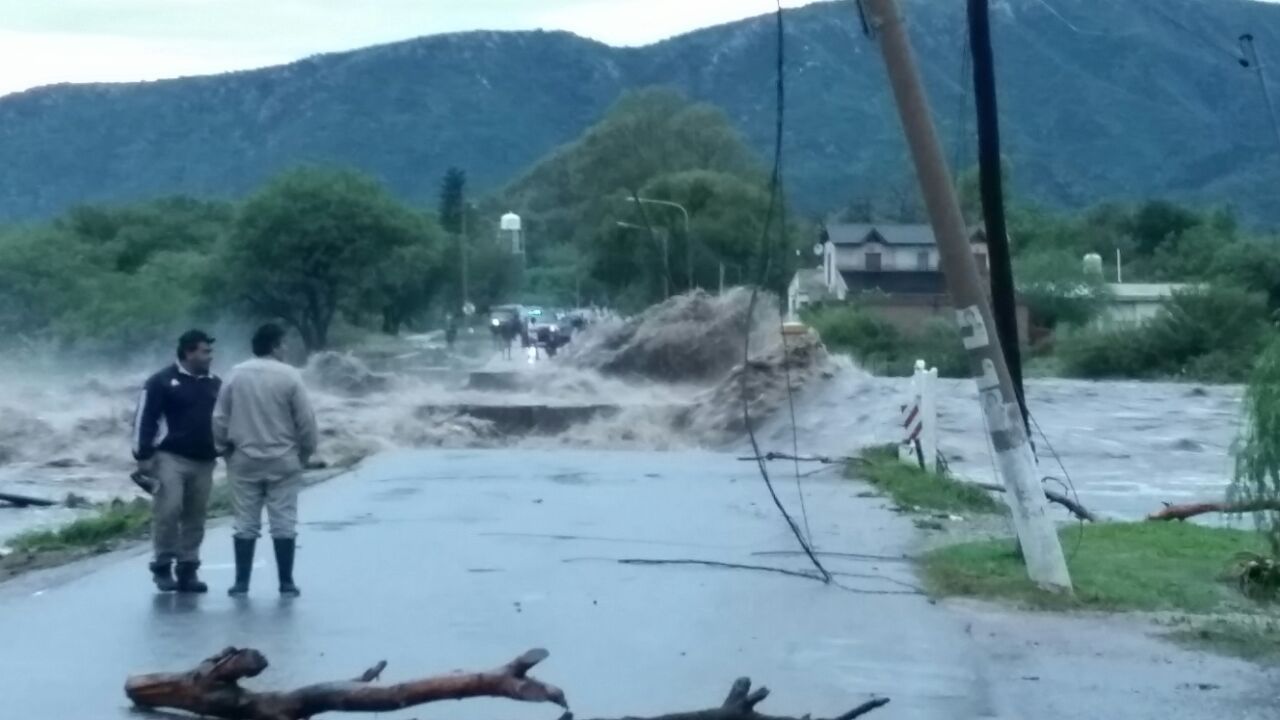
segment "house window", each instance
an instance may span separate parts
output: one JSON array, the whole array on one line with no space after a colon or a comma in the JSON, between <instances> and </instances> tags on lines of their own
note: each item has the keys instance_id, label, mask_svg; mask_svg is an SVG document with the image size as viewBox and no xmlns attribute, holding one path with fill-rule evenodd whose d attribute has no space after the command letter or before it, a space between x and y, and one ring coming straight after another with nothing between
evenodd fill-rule
<instances>
[{"instance_id":1,"label":"house window","mask_svg":"<svg viewBox=\"0 0 1280 720\"><path fill-rule=\"evenodd\" d=\"M869 252L865 254L866 270L869 272L880 272L882 269L882 255L878 252Z\"/></svg>"},{"instance_id":2,"label":"house window","mask_svg":"<svg viewBox=\"0 0 1280 720\"><path fill-rule=\"evenodd\" d=\"M927 251L917 252L917 270L922 271L928 271L930 268L930 253Z\"/></svg>"}]
</instances>

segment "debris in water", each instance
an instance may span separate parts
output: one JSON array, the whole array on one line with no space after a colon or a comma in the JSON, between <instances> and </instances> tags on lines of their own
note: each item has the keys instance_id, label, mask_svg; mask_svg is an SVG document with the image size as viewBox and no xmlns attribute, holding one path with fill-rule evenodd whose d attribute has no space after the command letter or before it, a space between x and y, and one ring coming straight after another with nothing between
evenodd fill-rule
<instances>
[{"instance_id":1,"label":"debris in water","mask_svg":"<svg viewBox=\"0 0 1280 720\"><path fill-rule=\"evenodd\" d=\"M374 373L365 363L351 354L326 351L315 354L310 358L304 371L304 375L315 387L348 395L359 396L387 390L390 385L390 376Z\"/></svg>"}]
</instances>

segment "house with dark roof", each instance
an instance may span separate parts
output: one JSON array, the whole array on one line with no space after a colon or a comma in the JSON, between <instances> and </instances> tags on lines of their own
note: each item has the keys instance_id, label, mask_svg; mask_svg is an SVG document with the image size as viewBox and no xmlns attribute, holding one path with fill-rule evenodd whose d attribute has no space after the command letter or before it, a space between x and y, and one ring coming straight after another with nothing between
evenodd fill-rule
<instances>
[{"instance_id":1,"label":"house with dark roof","mask_svg":"<svg viewBox=\"0 0 1280 720\"><path fill-rule=\"evenodd\" d=\"M955 318L940 265L938 249L931 227L927 224L845 223L828 222L823 228L820 239L822 263L818 280L826 291L821 293L803 287L814 282L811 270L797 273L789 293L789 310L794 314L807 302L856 300L863 308L905 330L913 330L934 317ZM980 274L989 275L988 245L984 229L980 226L968 230L969 243ZM1021 337L1027 337L1027 315L1025 307L1019 304L1018 312Z\"/></svg>"},{"instance_id":2,"label":"house with dark roof","mask_svg":"<svg viewBox=\"0 0 1280 720\"><path fill-rule=\"evenodd\" d=\"M829 224L822 229L824 281L831 295L843 300L850 294L877 292L889 295L946 295L945 279L940 269L938 250L931 227L925 224ZM980 271L985 274L989 269L985 231L980 227L970 230L969 240Z\"/></svg>"}]
</instances>

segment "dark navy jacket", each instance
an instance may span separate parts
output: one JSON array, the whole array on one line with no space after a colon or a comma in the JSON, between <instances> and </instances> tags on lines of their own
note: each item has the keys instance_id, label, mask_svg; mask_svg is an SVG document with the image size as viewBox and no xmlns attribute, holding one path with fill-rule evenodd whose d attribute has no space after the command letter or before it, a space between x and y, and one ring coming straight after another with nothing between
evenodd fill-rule
<instances>
[{"instance_id":1,"label":"dark navy jacket","mask_svg":"<svg viewBox=\"0 0 1280 720\"><path fill-rule=\"evenodd\" d=\"M191 460L208 461L216 459L212 430L212 415L222 381L214 375L195 376L176 363L151 376L146 383L136 411L133 438L133 453L136 459L145 460L153 456L157 450L168 452Z\"/></svg>"}]
</instances>

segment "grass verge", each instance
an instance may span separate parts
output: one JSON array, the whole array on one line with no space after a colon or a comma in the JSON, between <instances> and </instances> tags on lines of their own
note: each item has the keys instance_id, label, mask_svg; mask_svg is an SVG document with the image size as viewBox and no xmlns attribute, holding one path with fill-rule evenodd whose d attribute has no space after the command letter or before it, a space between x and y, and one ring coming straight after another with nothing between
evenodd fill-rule
<instances>
[{"instance_id":1,"label":"grass verge","mask_svg":"<svg viewBox=\"0 0 1280 720\"><path fill-rule=\"evenodd\" d=\"M1073 597L1039 591L1028 579L1013 539L964 543L933 550L923 557L923 568L928 589L938 595L1006 599L1036 609L1073 609L1205 612L1248 609L1259 607L1238 593L1228 577L1228 570L1237 553L1265 551L1265 543L1256 533L1177 522L1114 523L1088 525L1076 551L1077 530L1063 529L1061 536L1075 588Z\"/></svg>"},{"instance_id":2,"label":"grass verge","mask_svg":"<svg viewBox=\"0 0 1280 720\"><path fill-rule=\"evenodd\" d=\"M7 543L15 552L26 553L45 552L98 546L104 543L124 537L135 537L143 533L149 525L151 516L150 505L147 501L139 499L128 503L114 503L99 509L95 514L74 521L58 529L25 532L15 537Z\"/></svg>"},{"instance_id":3,"label":"grass verge","mask_svg":"<svg viewBox=\"0 0 1280 720\"><path fill-rule=\"evenodd\" d=\"M149 533L151 521L151 502L144 498L138 498L128 502L119 500L100 506L91 514L71 522L57 529L32 531L17 535L4 543L13 552L0 556L0 582L29 572L51 568L114 550L125 544L144 539ZM226 483L215 483L211 493L207 515L211 519L227 516L231 511L230 491ZM308 487L347 471L348 465L304 473L303 486Z\"/></svg>"},{"instance_id":4,"label":"grass verge","mask_svg":"<svg viewBox=\"0 0 1280 720\"><path fill-rule=\"evenodd\" d=\"M1261 663L1280 664L1280 621L1273 617L1249 616L1231 616L1223 618L1209 618L1179 617L1169 623L1174 629L1170 631L1169 637L1179 644Z\"/></svg>"},{"instance_id":5,"label":"grass verge","mask_svg":"<svg viewBox=\"0 0 1280 720\"><path fill-rule=\"evenodd\" d=\"M1178 614L1169 637L1181 643L1257 661L1280 661L1280 622L1274 606L1253 601L1240 592L1230 569L1239 553L1266 552L1266 543L1257 533L1177 522L1114 523L1088 524L1076 550L1077 529L1065 529L1060 533L1076 592L1070 597L1041 591L1030 583L1013 539L968 542L936 549L923 556L922 567L926 588L934 596L962 596L1009 601L1021 607L1039 610L1141 611Z\"/></svg>"},{"instance_id":6,"label":"grass verge","mask_svg":"<svg viewBox=\"0 0 1280 720\"><path fill-rule=\"evenodd\" d=\"M57 529L32 531L17 535L7 543L17 553L35 553L98 548L116 541L137 539L145 536L150 527L152 515L150 502L142 497L128 502L118 500L98 508L95 513L71 522ZM230 494L225 484L217 484L211 492L207 514L209 518L224 516L230 512Z\"/></svg>"},{"instance_id":7,"label":"grass verge","mask_svg":"<svg viewBox=\"0 0 1280 720\"><path fill-rule=\"evenodd\" d=\"M862 453L859 461L851 463L846 469L846 476L866 481L889 496L899 505L907 509L950 513L985 514L997 514L1004 511L1004 505L980 488L939 474L927 472L917 466L901 462L898 458L896 448L870 448Z\"/></svg>"}]
</instances>

